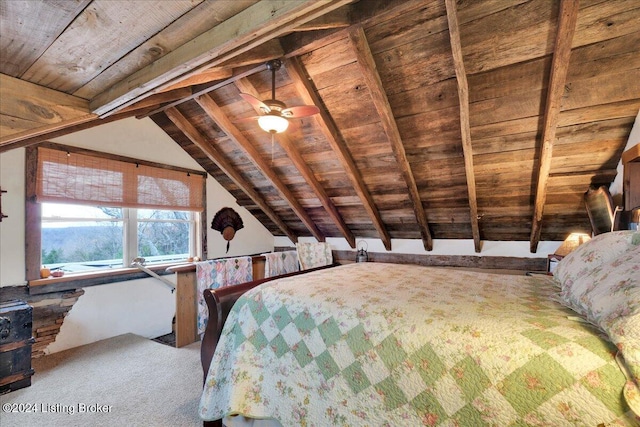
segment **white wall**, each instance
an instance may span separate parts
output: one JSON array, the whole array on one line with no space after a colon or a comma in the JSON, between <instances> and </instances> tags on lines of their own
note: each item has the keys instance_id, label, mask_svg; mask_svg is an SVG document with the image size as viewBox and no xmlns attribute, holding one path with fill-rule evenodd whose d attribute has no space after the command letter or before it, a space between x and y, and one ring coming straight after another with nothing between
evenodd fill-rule
<instances>
[{"instance_id":1,"label":"white wall","mask_svg":"<svg viewBox=\"0 0 640 427\"><path fill-rule=\"evenodd\" d=\"M13 286L25 284L25 242L25 175L24 171L25 155L25 149L17 149L0 154L0 187L8 192L2 194L2 212L7 216L0 224L0 286Z\"/></svg>"},{"instance_id":2,"label":"white wall","mask_svg":"<svg viewBox=\"0 0 640 427\"><path fill-rule=\"evenodd\" d=\"M175 313L175 296L168 287L150 279L142 279L84 288L85 294L81 296L66 318L55 342L49 345L46 352L53 353L126 333L132 333L151 338L160 336L171 332L172 319ZM169 276L164 276L174 283L175 279Z\"/></svg>"},{"instance_id":3,"label":"white wall","mask_svg":"<svg viewBox=\"0 0 640 427\"><path fill-rule=\"evenodd\" d=\"M209 177L207 181L208 221L207 225L208 229L207 235L208 257L210 259L229 256L236 256L263 253L272 251L274 247L274 236L244 208L237 205L232 195L228 192L213 178ZM229 252L226 254L226 249L227 241L223 239L222 234L215 230L211 229L211 222L216 212L223 207L229 206L238 212L243 220L244 228L238 230L230 243ZM212 208L212 202L215 203L215 208Z\"/></svg>"},{"instance_id":4,"label":"white wall","mask_svg":"<svg viewBox=\"0 0 640 427\"><path fill-rule=\"evenodd\" d=\"M85 288L85 294L81 296L66 318L55 343L49 346L48 351L55 352L129 332L148 337L155 337L171 332L172 322L175 311L175 297L165 285L153 278L114 283ZM176 166L199 170L203 169L157 126L148 118L140 120L132 118L114 123L110 123L55 139L54 142ZM10 217L0 223L0 287L25 284L24 232L25 228L24 210L25 180L25 150L19 148L0 154L0 186L8 191L2 198L2 211ZM219 183L209 176L207 180L208 248L208 258L225 256L226 244L219 232L209 229L213 216L222 207L229 206L236 210L243 219L244 228L238 231L231 243L229 256L244 255L272 251L274 238L247 210L237 205L234 198Z\"/></svg>"},{"instance_id":5,"label":"white wall","mask_svg":"<svg viewBox=\"0 0 640 427\"><path fill-rule=\"evenodd\" d=\"M370 252L428 255L460 255L483 256L494 256L536 258L546 258L548 254L552 254L559 247L562 242L548 241L540 241L536 253L531 253L529 249L529 241L483 241L481 253L475 253L473 239L433 239L433 251L425 251L422 240L414 239L391 239L391 251L387 251L380 239L364 238L356 238L357 249L363 247ZM351 248L344 238L327 238L326 240L331 246L333 250L353 250L355 260L355 249ZM289 238L281 236L276 236L274 246L295 246ZM310 237L299 238L299 242L315 242L316 238Z\"/></svg>"},{"instance_id":6,"label":"white wall","mask_svg":"<svg viewBox=\"0 0 640 427\"><path fill-rule=\"evenodd\" d=\"M620 161L617 168L617 174L615 179L609 188L610 192L615 199L621 204L623 189L623 166ZM633 146L640 143L640 109L637 115L626 145L624 151L628 150Z\"/></svg>"}]
</instances>

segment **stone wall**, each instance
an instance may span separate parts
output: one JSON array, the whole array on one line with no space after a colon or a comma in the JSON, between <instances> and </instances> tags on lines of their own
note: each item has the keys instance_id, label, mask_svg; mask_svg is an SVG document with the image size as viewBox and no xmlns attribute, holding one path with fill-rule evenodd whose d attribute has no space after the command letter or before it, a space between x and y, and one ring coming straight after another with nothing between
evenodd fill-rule
<instances>
[{"instance_id":1,"label":"stone wall","mask_svg":"<svg viewBox=\"0 0 640 427\"><path fill-rule=\"evenodd\" d=\"M26 286L19 286L17 287L5 287L1 288L2 295L0 299L3 301L18 299L24 301L33 308L33 322L32 335L35 341L32 347L32 359L40 357L46 354L46 349L48 345L54 342L64 321L65 316L69 313L73 306L84 293L84 289L79 289L36 295L30 295Z\"/></svg>"}]
</instances>

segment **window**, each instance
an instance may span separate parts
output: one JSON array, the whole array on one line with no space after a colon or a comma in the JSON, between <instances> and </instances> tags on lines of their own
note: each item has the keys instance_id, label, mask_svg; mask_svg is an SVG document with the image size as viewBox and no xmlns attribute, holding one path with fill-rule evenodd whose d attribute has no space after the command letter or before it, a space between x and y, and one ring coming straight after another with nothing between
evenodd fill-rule
<instances>
[{"instance_id":1,"label":"window","mask_svg":"<svg viewBox=\"0 0 640 427\"><path fill-rule=\"evenodd\" d=\"M183 261L197 254L196 241L199 214L195 212L92 206L65 204L42 203L42 234L41 242L42 264L53 270L72 272L90 271L127 266L129 261L136 257L144 257L147 264ZM127 230L137 230L129 234Z\"/></svg>"},{"instance_id":2,"label":"window","mask_svg":"<svg viewBox=\"0 0 640 427\"><path fill-rule=\"evenodd\" d=\"M41 263L52 270L60 269L67 272L74 272L117 267L122 267L125 244L123 208L105 208L89 206L66 204L43 203L41 207L42 211L41 254Z\"/></svg>"},{"instance_id":3,"label":"window","mask_svg":"<svg viewBox=\"0 0 640 427\"><path fill-rule=\"evenodd\" d=\"M48 143L36 148L30 147L27 151L27 217L35 221L27 221L27 280L37 279L40 265L69 272L80 272L129 267L135 257L144 257L147 264L178 262L194 256L204 257L203 235L207 232L202 222L206 220L204 186L206 173L148 163L132 159Z\"/></svg>"},{"instance_id":4,"label":"window","mask_svg":"<svg viewBox=\"0 0 640 427\"><path fill-rule=\"evenodd\" d=\"M190 257L196 256L195 244L197 213L182 211L152 210L139 209L131 213L130 217L136 217L136 241L137 255L143 257L148 262L156 262L183 261Z\"/></svg>"}]
</instances>

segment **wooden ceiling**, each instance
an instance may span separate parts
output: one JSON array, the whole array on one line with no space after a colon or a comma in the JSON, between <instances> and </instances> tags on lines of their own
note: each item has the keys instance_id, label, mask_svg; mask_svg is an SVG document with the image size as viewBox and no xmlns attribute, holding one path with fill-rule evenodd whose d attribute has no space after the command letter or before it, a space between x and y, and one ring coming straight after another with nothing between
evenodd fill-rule
<instances>
[{"instance_id":1,"label":"wooden ceiling","mask_svg":"<svg viewBox=\"0 0 640 427\"><path fill-rule=\"evenodd\" d=\"M534 252L540 240L562 240L572 231L590 231L582 196L590 185L610 185L640 106L640 3L636 0L379 0L199 1L13 0L0 2L0 152L125 117L150 117L275 235L285 235L296 241L299 236L344 237L354 248L356 238L379 238L388 250L394 238L421 239L427 251L433 248L433 239L473 239L478 253L484 240L529 241ZM276 74L276 98L290 106L313 104L321 109L317 116L291 120L289 130L272 138L254 123L238 120L258 114L239 94L248 93L264 100L271 98L271 75L264 62L278 58L284 65Z\"/></svg>"}]
</instances>

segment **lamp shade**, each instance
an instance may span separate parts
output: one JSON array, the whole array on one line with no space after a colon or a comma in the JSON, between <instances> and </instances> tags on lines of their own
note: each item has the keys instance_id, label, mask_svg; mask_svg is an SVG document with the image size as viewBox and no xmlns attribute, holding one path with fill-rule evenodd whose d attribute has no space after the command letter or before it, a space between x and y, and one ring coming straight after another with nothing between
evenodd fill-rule
<instances>
[{"instance_id":1,"label":"lamp shade","mask_svg":"<svg viewBox=\"0 0 640 427\"><path fill-rule=\"evenodd\" d=\"M640 219L640 208L636 208L631 211L631 212L629 224L629 229L633 230L637 230L639 229Z\"/></svg>"},{"instance_id":2,"label":"lamp shade","mask_svg":"<svg viewBox=\"0 0 640 427\"><path fill-rule=\"evenodd\" d=\"M265 131L271 133L280 133L285 131L288 127L288 120L278 115L271 114L267 114L259 117L258 122L259 126Z\"/></svg>"},{"instance_id":3,"label":"lamp shade","mask_svg":"<svg viewBox=\"0 0 640 427\"><path fill-rule=\"evenodd\" d=\"M580 233L571 233L563 242L560 246L555 252L555 255L566 256L582 244L590 240L591 238L588 234Z\"/></svg>"}]
</instances>

